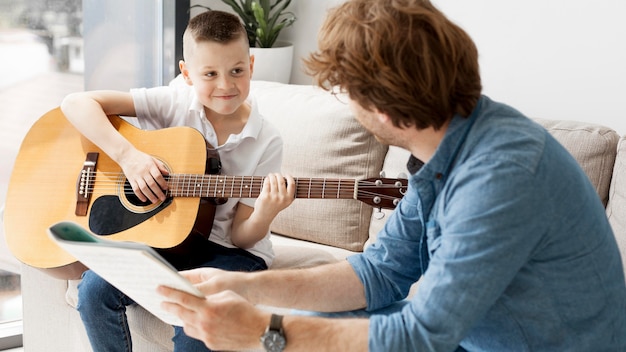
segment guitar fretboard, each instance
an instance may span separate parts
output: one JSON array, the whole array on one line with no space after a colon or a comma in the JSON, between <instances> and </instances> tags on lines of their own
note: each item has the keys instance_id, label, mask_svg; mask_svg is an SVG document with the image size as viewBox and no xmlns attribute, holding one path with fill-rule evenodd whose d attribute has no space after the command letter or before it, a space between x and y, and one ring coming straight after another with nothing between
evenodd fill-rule
<instances>
[{"instance_id":1,"label":"guitar fretboard","mask_svg":"<svg viewBox=\"0 0 626 352\"><path fill-rule=\"evenodd\" d=\"M183 174L174 174L168 176L168 195L182 197L204 197L227 198L257 198L261 192L265 177L257 176L234 176ZM329 199L354 199L356 192L356 181L352 179L306 178L295 178L296 184L296 198Z\"/></svg>"}]
</instances>

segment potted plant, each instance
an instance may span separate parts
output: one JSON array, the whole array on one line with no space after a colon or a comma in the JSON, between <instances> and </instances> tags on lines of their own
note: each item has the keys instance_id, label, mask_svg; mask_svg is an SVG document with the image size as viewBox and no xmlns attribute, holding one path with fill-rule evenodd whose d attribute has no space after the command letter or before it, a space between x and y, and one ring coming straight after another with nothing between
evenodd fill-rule
<instances>
[{"instance_id":1,"label":"potted plant","mask_svg":"<svg viewBox=\"0 0 626 352\"><path fill-rule=\"evenodd\" d=\"M233 10L242 20L247 33L250 46L251 55L255 56L253 80L265 80L289 83L293 56L293 44L276 41L282 30L295 22L296 18L294 14L286 10L292 0L222 0L222 2L230 6Z\"/></svg>"},{"instance_id":2,"label":"potted plant","mask_svg":"<svg viewBox=\"0 0 626 352\"><path fill-rule=\"evenodd\" d=\"M285 28L292 25L296 19L295 15L291 12L286 11L292 0L222 0L222 2L230 6L241 18L247 31L250 47L273 48L280 32Z\"/></svg>"}]
</instances>

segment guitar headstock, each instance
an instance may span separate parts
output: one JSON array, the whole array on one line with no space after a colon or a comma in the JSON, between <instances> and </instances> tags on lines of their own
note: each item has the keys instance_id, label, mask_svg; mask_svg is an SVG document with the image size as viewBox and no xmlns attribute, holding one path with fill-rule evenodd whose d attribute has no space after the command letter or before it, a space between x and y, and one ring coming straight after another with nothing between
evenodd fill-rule
<instances>
[{"instance_id":1,"label":"guitar headstock","mask_svg":"<svg viewBox=\"0 0 626 352\"><path fill-rule=\"evenodd\" d=\"M356 198L361 201L375 208L394 209L407 190L408 184L408 180L404 179L381 178L370 178L358 181Z\"/></svg>"}]
</instances>

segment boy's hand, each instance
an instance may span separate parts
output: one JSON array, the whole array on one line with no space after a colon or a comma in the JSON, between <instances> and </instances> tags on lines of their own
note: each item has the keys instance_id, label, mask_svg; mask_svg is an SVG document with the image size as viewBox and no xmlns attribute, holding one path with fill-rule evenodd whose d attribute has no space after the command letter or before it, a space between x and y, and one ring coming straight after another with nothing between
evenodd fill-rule
<instances>
[{"instance_id":1,"label":"boy's hand","mask_svg":"<svg viewBox=\"0 0 626 352\"><path fill-rule=\"evenodd\" d=\"M254 207L250 207L241 203L239 204L232 224L231 239L233 244L240 248L246 249L253 246L267 235L271 223L278 213L292 203L294 199L296 188L295 180L289 176L284 177L279 174L270 174L264 180L261 192L257 198Z\"/></svg>"},{"instance_id":2,"label":"boy's hand","mask_svg":"<svg viewBox=\"0 0 626 352\"><path fill-rule=\"evenodd\" d=\"M295 192L296 188L295 181L292 176L285 176L275 173L265 177L261 192L255 204L255 213L263 217L272 219L281 211L290 205L295 198Z\"/></svg>"},{"instance_id":3,"label":"boy's hand","mask_svg":"<svg viewBox=\"0 0 626 352\"><path fill-rule=\"evenodd\" d=\"M120 164L124 173L130 184L134 193L140 201L144 202L148 200L153 203L166 200L166 196L164 192L168 187L167 182L163 176L169 174L163 163L151 156L140 151L134 151L127 155Z\"/></svg>"}]
</instances>

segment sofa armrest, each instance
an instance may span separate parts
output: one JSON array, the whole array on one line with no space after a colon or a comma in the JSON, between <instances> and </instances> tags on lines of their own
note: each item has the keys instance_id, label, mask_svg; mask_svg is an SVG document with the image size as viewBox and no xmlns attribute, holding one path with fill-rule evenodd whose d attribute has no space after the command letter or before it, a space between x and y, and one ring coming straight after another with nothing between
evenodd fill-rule
<instances>
[{"instance_id":1,"label":"sofa armrest","mask_svg":"<svg viewBox=\"0 0 626 352\"><path fill-rule=\"evenodd\" d=\"M85 351L85 346L89 346L86 334L77 311L69 307L65 299L68 286L68 281L53 278L40 270L26 265L21 265L21 278L23 306L23 342L25 350L30 351Z\"/></svg>"}]
</instances>

